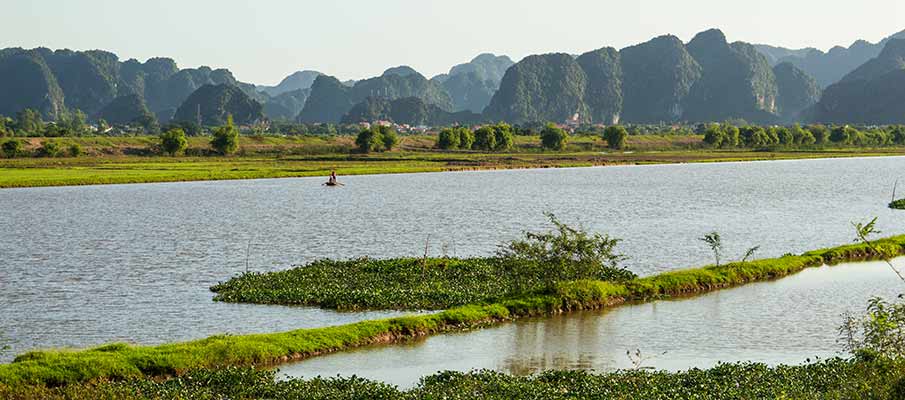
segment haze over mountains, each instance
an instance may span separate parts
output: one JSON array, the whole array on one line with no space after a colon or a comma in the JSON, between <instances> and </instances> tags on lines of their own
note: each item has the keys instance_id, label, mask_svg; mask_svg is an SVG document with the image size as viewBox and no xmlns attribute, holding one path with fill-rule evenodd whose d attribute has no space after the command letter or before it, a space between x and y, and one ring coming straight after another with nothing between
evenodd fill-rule
<instances>
[{"instance_id":1,"label":"haze over mountains","mask_svg":"<svg viewBox=\"0 0 905 400\"><path fill-rule=\"evenodd\" d=\"M848 47L837 46L825 52L813 48L799 49L794 50L766 45L755 45L757 49L768 57L769 61L774 65L786 62L793 64L815 78L823 89L837 82L848 73L864 63L878 56L889 41L896 38L905 39L905 30L886 38L875 44L862 40L858 40Z\"/></svg>"},{"instance_id":2,"label":"haze over mountains","mask_svg":"<svg viewBox=\"0 0 905 400\"><path fill-rule=\"evenodd\" d=\"M707 30L686 43L669 34L621 50L605 47L576 56L563 53L531 55L516 63L504 55L482 54L468 62L452 67L448 73L428 78L408 66L389 67L381 76L345 82L316 71L298 71L275 86L258 86L238 81L229 70L207 68L179 69L173 59L153 58L143 63L135 60L121 61L110 52L11 48L0 50L0 115L11 115L30 107L52 120L68 110L81 110L92 119L101 118L118 125L158 118L162 123L174 119L217 126L230 114L243 125L264 119L319 123L350 123L383 120L420 125L440 125L488 121L601 123L643 123L704 122L742 119L754 123L823 122L844 123L905 123L905 39L904 31L875 44L859 41L848 48L836 47L825 53L812 49L795 50L737 42L730 43L720 30Z\"/></svg>"}]
</instances>

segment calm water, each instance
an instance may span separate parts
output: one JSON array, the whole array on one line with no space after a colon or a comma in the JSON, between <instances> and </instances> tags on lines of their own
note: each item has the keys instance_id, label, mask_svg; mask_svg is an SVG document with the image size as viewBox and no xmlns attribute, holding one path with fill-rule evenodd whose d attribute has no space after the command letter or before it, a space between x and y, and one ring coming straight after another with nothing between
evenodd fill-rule
<instances>
[{"instance_id":1,"label":"calm water","mask_svg":"<svg viewBox=\"0 0 905 400\"><path fill-rule=\"evenodd\" d=\"M632 257L628 265L641 275L709 262L707 251L696 238L714 229L722 233L730 258L751 246L762 245L761 258L852 241L850 222L880 215L880 228L887 234L905 232L905 214L885 209L893 181L904 176L905 158L855 159L508 171L348 177L344 188L323 188L322 178L0 190L0 308L0 340L13 346L0 360L33 348L95 345L112 341L151 343L199 338L218 333L266 332L338 324L392 313L340 314L315 309L216 304L207 287L245 270L248 244L249 269L259 271L275 270L325 257L421 255L429 237L433 254L484 255L492 253L499 242L516 237L522 230L545 228L544 211L555 211L560 218L625 239L620 249Z\"/></svg>"},{"instance_id":2,"label":"calm water","mask_svg":"<svg viewBox=\"0 0 905 400\"><path fill-rule=\"evenodd\" d=\"M669 370L711 367L719 362L756 361L771 364L800 364L810 360L841 356L837 332L845 312L862 312L871 297L880 296L890 299L905 291L905 286L884 263L863 263L809 270L784 280L755 284L694 298L619 307L606 311L577 313L549 318L522 321L469 333L437 336L404 345L375 347L325 356L281 367L281 376L302 377L353 375L384 381L405 388L415 385L422 376L448 370L490 369L518 375L530 374L550 369L579 369L607 371L634 367L625 351L642 350L643 366ZM905 267L905 259L898 259L897 264Z\"/></svg>"}]
</instances>

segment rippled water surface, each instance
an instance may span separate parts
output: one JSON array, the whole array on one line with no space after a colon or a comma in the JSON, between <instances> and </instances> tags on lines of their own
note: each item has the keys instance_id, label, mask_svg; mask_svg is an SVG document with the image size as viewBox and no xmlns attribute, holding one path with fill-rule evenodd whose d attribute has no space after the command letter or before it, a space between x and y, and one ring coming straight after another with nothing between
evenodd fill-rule
<instances>
[{"instance_id":1,"label":"rippled water surface","mask_svg":"<svg viewBox=\"0 0 905 400\"><path fill-rule=\"evenodd\" d=\"M0 341L12 345L0 360L33 348L95 345L112 341L151 343L199 338L218 333L267 332L337 324L394 313L342 314L314 309L220 304L212 302L208 287L246 269L257 271L281 269L323 257L384 257L421 254L429 236L432 254L489 255L501 241L514 238L522 231L544 228L543 211L554 211L561 219L622 238L621 250L631 257L629 266L641 275L709 262L707 251L696 238L711 230L720 230L731 258L753 245L762 245L762 258L849 242L854 234L849 222L879 216L884 234L905 233L905 215L885 209L894 180L904 175L905 158L823 160L449 173L347 177L343 188L320 187L321 179L295 179L0 190ZM698 303L677 302L669 307L688 307L687 315L708 312ZM655 318L651 312L636 311L635 319ZM715 295L729 302L734 291ZM606 316L582 316L593 321L606 321ZM799 301L822 301L803 294ZM563 321L565 332L578 326ZM688 332L701 331L688 321ZM868 284L859 295L873 293ZM661 359L678 359L676 352ZM801 305L789 302L788 310Z\"/></svg>"}]
</instances>

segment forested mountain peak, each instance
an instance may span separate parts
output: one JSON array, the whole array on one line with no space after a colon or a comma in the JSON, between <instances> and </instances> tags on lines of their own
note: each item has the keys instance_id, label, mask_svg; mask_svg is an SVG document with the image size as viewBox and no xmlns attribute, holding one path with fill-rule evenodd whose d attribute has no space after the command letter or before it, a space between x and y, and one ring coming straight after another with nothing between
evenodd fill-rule
<instances>
[{"instance_id":1,"label":"forested mountain peak","mask_svg":"<svg viewBox=\"0 0 905 400\"><path fill-rule=\"evenodd\" d=\"M398 66L387 69L382 76L395 75L405 77L412 75L421 75L415 69L409 66Z\"/></svg>"}]
</instances>

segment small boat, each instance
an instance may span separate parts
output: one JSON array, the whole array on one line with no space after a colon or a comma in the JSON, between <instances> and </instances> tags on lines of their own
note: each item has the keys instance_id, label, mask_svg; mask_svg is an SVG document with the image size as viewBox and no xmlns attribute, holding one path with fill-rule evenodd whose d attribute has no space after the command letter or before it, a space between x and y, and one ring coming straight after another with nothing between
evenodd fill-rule
<instances>
[{"instance_id":1,"label":"small boat","mask_svg":"<svg viewBox=\"0 0 905 400\"><path fill-rule=\"evenodd\" d=\"M344 186L344 184L338 182L335 171L334 169L331 173L329 180L325 183L322 185L331 187L340 186Z\"/></svg>"}]
</instances>

